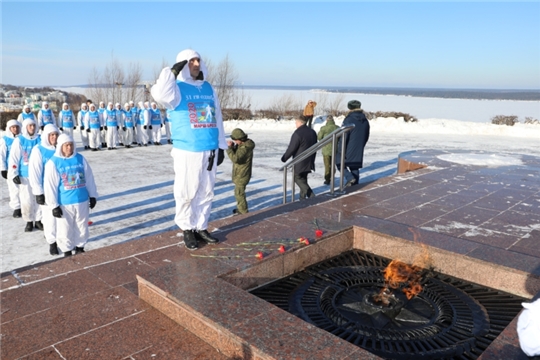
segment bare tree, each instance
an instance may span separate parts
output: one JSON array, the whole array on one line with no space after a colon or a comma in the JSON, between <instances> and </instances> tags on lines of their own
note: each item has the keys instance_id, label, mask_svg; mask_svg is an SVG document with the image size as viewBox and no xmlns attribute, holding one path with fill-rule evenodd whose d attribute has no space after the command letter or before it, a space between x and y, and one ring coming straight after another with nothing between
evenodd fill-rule
<instances>
[{"instance_id":1,"label":"bare tree","mask_svg":"<svg viewBox=\"0 0 540 360\"><path fill-rule=\"evenodd\" d=\"M287 115L302 114L303 107L302 104L302 100L296 97L291 93L286 93L281 96L273 99L269 107L269 111L282 115Z\"/></svg>"},{"instance_id":2,"label":"bare tree","mask_svg":"<svg viewBox=\"0 0 540 360\"><path fill-rule=\"evenodd\" d=\"M334 116L338 116L344 111L340 110L343 109L343 102L346 96L342 93L337 93L339 94L334 95L332 100L330 100L326 109L326 112Z\"/></svg>"},{"instance_id":3,"label":"bare tree","mask_svg":"<svg viewBox=\"0 0 540 360\"><path fill-rule=\"evenodd\" d=\"M140 63L130 63L127 72L117 59L111 54L111 59L102 72L101 72L94 67L91 72L89 78L89 97L95 102L103 101L123 104L124 101L130 100L137 101L143 98L144 94L141 84L142 74L142 69Z\"/></svg>"}]
</instances>

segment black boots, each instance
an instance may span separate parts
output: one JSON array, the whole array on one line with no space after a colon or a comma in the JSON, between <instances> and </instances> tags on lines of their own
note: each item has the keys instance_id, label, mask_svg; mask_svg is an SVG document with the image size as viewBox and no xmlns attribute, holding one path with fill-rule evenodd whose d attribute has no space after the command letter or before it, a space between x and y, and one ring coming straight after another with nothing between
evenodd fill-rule
<instances>
[{"instance_id":1,"label":"black boots","mask_svg":"<svg viewBox=\"0 0 540 360\"><path fill-rule=\"evenodd\" d=\"M75 254L84 253L85 251L84 252L84 247L75 247Z\"/></svg>"},{"instance_id":2,"label":"black boots","mask_svg":"<svg viewBox=\"0 0 540 360\"><path fill-rule=\"evenodd\" d=\"M209 244L216 244L220 241L218 239L214 237L206 230L201 230L196 232L195 231L195 235L198 240L202 240Z\"/></svg>"},{"instance_id":3,"label":"black boots","mask_svg":"<svg viewBox=\"0 0 540 360\"><path fill-rule=\"evenodd\" d=\"M13 216L15 218L21 218L22 216L21 209L16 209L15 211L14 209Z\"/></svg>"},{"instance_id":4,"label":"black boots","mask_svg":"<svg viewBox=\"0 0 540 360\"><path fill-rule=\"evenodd\" d=\"M188 250L195 250L199 247L198 246L197 240L195 236L195 232L192 230L185 230L183 233L184 237L184 241L185 245Z\"/></svg>"},{"instance_id":5,"label":"black boots","mask_svg":"<svg viewBox=\"0 0 540 360\"><path fill-rule=\"evenodd\" d=\"M41 221L36 221L34 225L36 229L43 231L43 225Z\"/></svg>"},{"instance_id":6,"label":"black boots","mask_svg":"<svg viewBox=\"0 0 540 360\"><path fill-rule=\"evenodd\" d=\"M34 227L34 223L32 222L27 222L27 224L24 231L27 232L32 232Z\"/></svg>"},{"instance_id":7,"label":"black boots","mask_svg":"<svg viewBox=\"0 0 540 360\"><path fill-rule=\"evenodd\" d=\"M51 256L52 255L58 255L60 254L58 249L57 244L55 241L54 243L50 244L49 251Z\"/></svg>"}]
</instances>

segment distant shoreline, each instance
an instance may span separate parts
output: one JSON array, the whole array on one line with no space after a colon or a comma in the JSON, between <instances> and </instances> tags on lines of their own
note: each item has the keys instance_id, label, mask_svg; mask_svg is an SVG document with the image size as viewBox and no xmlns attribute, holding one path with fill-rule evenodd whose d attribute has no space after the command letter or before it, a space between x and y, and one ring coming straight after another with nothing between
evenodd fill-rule
<instances>
[{"instance_id":1,"label":"distant shoreline","mask_svg":"<svg viewBox=\"0 0 540 360\"><path fill-rule=\"evenodd\" d=\"M245 85L238 88L261 90L293 90L316 91L336 93L352 93L376 95L389 95L419 97L451 99L496 100L540 101L540 90L511 90L489 89L448 89L426 88L393 88L371 87L325 87L303 86L269 86Z\"/></svg>"}]
</instances>

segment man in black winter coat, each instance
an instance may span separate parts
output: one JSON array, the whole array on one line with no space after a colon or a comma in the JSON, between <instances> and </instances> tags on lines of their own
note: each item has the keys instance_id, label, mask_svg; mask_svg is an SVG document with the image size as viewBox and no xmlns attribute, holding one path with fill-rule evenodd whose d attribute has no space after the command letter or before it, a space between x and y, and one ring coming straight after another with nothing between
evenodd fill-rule
<instances>
[{"instance_id":1,"label":"man in black winter coat","mask_svg":"<svg viewBox=\"0 0 540 360\"><path fill-rule=\"evenodd\" d=\"M288 147L281 159L282 162L286 162L291 156L295 158L316 143L317 143L317 135L315 131L307 126L306 125L306 120L304 117L296 118L296 130L292 136ZM315 170L315 158L316 154L313 155L301 161L294 166L294 170L295 174L294 179L295 183L300 187L300 201L315 196L307 181L308 174L313 170Z\"/></svg>"},{"instance_id":2,"label":"man in black winter coat","mask_svg":"<svg viewBox=\"0 0 540 360\"><path fill-rule=\"evenodd\" d=\"M359 182L359 169L363 167L364 148L368 141L370 133L370 125L361 107L360 101L356 100L350 100L347 106L350 111L342 122L342 126L351 125L355 125L352 130L345 134L346 148L345 156L344 179L346 186L351 186ZM336 159L336 166L340 171L341 157L341 138L337 146Z\"/></svg>"}]
</instances>

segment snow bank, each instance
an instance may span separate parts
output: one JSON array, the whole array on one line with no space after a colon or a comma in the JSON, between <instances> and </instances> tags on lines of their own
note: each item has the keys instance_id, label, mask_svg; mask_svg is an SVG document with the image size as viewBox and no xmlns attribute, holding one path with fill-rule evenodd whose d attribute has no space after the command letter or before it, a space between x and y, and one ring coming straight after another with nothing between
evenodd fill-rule
<instances>
[{"instance_id":1,"label":"snow bank","mask_svg":"<svg viewBox=\"0 0 540 360\"><path fill-rule=\"evenodd\" d=\"M418 134L437 134L460 135L488 135L509 137L530 138L535 138L540 139L540 125L534 124L517 124L513 126L506 126L446 119L419 119L418 122L406 122L401 118L377 118L370 121L371 133L404 133L413 135ZM252 129L272 131L283 131L287 130L293 132L295 128L294 120L285 120L261 119L259 120L245 120L241 121L235 120L225 122L225 130L229 132L238 126L248 133ZM313 127L316 132L325 124L324 118L319 116L315 118ZM345 117L341 116L334 119L337 125L340 125Z\"/></svg>"},{"instance_id":2,"label":"snow bank","mask_svg":"<svg viewBox=\"0 0 540 360\"><path fill-rule=\"evenodd\" d=\"M519 158L511 156L506 156L495 154L460 153L455 153L451 154L447 154L438 156L438 158L442 160L460 164L465 165L487 166L492 167L504 166L517 165L523 165L523 162Z\"/></svg>"}]
</instances>

